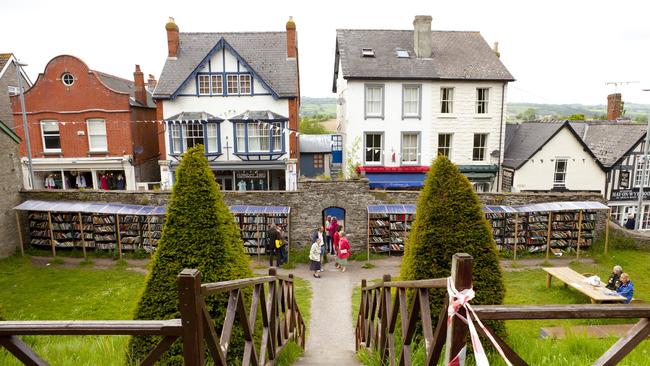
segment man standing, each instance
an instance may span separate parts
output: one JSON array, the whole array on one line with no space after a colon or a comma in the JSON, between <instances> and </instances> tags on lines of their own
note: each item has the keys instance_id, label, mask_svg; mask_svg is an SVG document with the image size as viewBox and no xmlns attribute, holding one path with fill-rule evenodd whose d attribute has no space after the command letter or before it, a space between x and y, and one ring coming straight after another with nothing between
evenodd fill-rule
<instances>
[{"instance_id":1,"label":"man standing","mask_svg":"<svg viewBox=\"0 0 650 366\"><path fill-rule=\"evenodd\" d=\"M267 232L267 253L269 256L269 266L273 268L273 261L275 257L276 253L276 240L278 240L279 234L275 224L273 222L269 228Z\"/></svg>"},{"instance_id":2,"label":"man standing","mask_svg":"<svg viewBox=\"0 0 650 366\"><path fill-rule=\"evenodd\" d=\"M288 262L287 245L284 241L284 237L281 226L276 226L277 231L277 235L275 249L278 255L277 260L277 266L279 267Z\"/></svg>"},{"instance_id":3,"label":"man standing","mask_svg":"<svg viewBox=\"0 0 650 366\"><path fill-rule=\"evenodd\" d=\"M330 254L334 254L333 245L332 247L333 241L333 239L329 232L331 223L331 217L332 216L328 215L325 222L325 232L324 230L325 236L325 242L326 251L330 253Z\"/></svg>"}]
</instances>

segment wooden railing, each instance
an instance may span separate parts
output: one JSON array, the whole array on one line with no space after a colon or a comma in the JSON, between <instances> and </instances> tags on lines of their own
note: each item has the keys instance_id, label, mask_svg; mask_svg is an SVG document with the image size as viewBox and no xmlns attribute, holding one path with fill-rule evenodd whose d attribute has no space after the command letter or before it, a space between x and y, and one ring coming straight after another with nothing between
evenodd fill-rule
<instances>
[{"instance_id":1,"label":"wooden railing","mask_svg":"<svg viewBox=\"0 0 650 366\"><path fill-rule=\"evenodd\" d=\"M379 353L383 364L411 366L411 347L417 324L421 326L420 332L424 340L426 358L425 365L437 365L440 360L442 349L446 344L444 365L464 347L467 339L467 326L455 316L448 326L447 317L448 300L444 299L435 330L432 326L430 310L429 289L447 288L447 278L431 279L415 281L391 281L390 275L385 275L380 283L369 286L364 279L361 284L361 299L356 326L356 350L365 347ZM615 365L637 346L641 342L650 336L650 306L614 305L593 305L474 305L473 309L481 320L573 319L641 318L629 331L597 360L592 364L598 366ZM451 276L455 288L459 291L472 287L472 257L467 254L460 253L453 256ZM512 364L516 366L528 365L512 348L487 325L485 330L477 326L478 333L485 337L489 333L496 341ZM395 331L399 315L401 322L401 339L395 339ZM412 291L410 305L407 301L407 291ZM459 312L462 316L466 316L465 311L462 307Z\"/></svg>"},{"instance_id":2,"label":"wooden railing","mask_svg":"<svg viewBox=\"0 0 650 366\"><path fill-rule=\"evenodd\" d=\"M268 276L221 282L201 284L201 273L194 269L184 269L178 277L179 305L182 319L162 320L76 321L0 321L0 344L26 365L48 365L19 337L26 335L152 335L164 337L139 365L153 365L178 338L182 339L185 365L197 366L205 364L205 345L215 365L227 366L227 355L233 328L237 318L244 332L244 352L241 365L273 365L279 353L291 339L305 349L305 324L295 299L293 274L288 277L277 275L275 268L271 268ZM217 333L204 300L207 296L229 292L229 299L221 333ZM262 331L259 351L255 348L254 334L258 311L261 313ZM250 307L246 309L244 290L252 288Z\"/></svg>"}]
</instances>

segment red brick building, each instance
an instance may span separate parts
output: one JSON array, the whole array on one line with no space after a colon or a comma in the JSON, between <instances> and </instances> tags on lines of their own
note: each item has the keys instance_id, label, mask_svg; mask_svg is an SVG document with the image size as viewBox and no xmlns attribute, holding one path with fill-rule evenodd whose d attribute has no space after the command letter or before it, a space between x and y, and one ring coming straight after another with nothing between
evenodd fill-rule
<instances>
[{"instance_id":1,"label":"red brick building","mask_svg":"<svg viewBox=\"0 0 650 366\"><path fill-rule=\"evenodd\" d=\"M136 189L138 182L156 182L160 180L158 164L159 153L155 122L139 122L156 120L156 109L140 68L136 65L133 81L90 69L83 61L73 56L63 55L52 58L34 84L24 95L35 177L35 182L30 185L27 162L27 150L24 135L19 97L14 95L11 101L16 132L23 139L20 145L25 187L67 189L83 188L108 189Z\"/></svg>"}]
</instances>

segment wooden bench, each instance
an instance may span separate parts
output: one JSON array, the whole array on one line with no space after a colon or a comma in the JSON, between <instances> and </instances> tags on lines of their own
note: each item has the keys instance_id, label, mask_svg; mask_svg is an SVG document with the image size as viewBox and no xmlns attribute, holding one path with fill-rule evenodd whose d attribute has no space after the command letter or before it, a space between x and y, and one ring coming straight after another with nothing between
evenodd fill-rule
<instances>
[{"instance_id":1,"label":"wooden bench","mask_svg":"<svg viewBox=\"0 0 650 366\"><path fill-rule=\"evenodd\" d=\"M571 286L573 288L589 297L592 303L617 302L621 302L626 300L625 297L618 295L607 294L604 286L596 286L590 285L585 282L586 277L568 267L543 267L543 270L547 272L546 287L550 289L552 276L563 282L565 287Z\"/></svg>"}]
</instances>

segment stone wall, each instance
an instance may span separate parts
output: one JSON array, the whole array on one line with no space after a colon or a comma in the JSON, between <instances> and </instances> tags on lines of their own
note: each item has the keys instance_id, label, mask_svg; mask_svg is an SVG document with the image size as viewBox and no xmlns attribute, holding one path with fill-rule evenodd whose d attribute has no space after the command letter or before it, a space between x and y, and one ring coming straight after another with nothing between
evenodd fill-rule
<instances>
[{"instance_id":1,"label":"stone wall","mask_svg":"<svg viewBox=\"0 0 650 366\"><path fill-rule=\"evenodd\" d=\"M369 189L367 180L333 181L300 180L298 191L269 191L225 192L224 196L227 205L274 205L291 207L291 244L301 246L309 243L310 233L321 223L323 210L329 207L339 207L345 210L345 229L348 234L353 248L365 248L367 244L367 206L375 204L416 204L419 191L377 191ZM169 198L169 191L130 192L124 191L109 191L40 190L21 192L22 199L113 202L134 204L165 205ZM604 202L600 195L589 193L500 193L479 194L484 204L511 205L542 202L595 200Z\"/></svg>"},{"instance_id":2,"label":"stone wall","mask_svg":"<svg viewBox=\"0 0 650 366\"><path fill-rule=\"evenodd\" d=\"M20 164L20 158L18 152L18 144L3 132L0 132L0 195L0 258L6 257L12 254L17 247L19 241L15 214L13 208L21 202L21 198L18 192L22 187L22 170Z\"/></svg>"}]
</instances>

